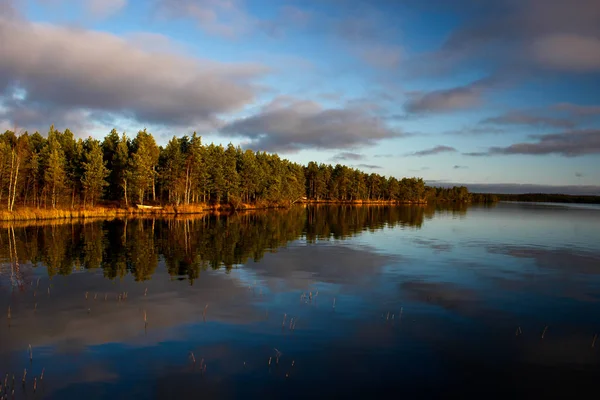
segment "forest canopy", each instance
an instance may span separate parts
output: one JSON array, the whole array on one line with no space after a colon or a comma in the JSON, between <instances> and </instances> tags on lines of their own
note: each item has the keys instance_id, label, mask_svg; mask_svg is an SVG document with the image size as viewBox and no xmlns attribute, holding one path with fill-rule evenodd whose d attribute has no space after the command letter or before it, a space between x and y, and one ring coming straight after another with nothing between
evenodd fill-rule
<instances>
[{"instance_id":1,"label":"forest canopy","mask_svg":"<svg viewBox=\"0 0 600 400\"><path fill-rule=\"evenodd\" d=\"M194 133L190 136L174 137L164 146L159 146L152 135L144 129L131 138L113 129L102 141L90 137L86 139L77 138L69 129L61 132L51 126L46 138L38 132L17 134L9 130L0 135L0 202L5 204L10 212L16 207L61 208L92 207L100 203L129 207L135 204L230 204L235 207L242 204L287 205L303 200L318 201L373 201L407 203L493 201L491 196L472 196L466 187L440 188L426 186L422 178L397 178L368 173L343 165L333 165L311 162L306 166L283 159L277 155L228 145L203 144L200 136Z\"/></svg>"}]
</instances>

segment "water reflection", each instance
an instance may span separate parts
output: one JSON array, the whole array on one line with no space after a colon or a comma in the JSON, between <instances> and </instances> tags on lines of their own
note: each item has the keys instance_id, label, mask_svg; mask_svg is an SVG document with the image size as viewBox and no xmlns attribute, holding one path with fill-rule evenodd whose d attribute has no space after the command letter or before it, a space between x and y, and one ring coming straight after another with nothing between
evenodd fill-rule
<instances>
[{"instance_id":1,"label":"water reflection","mask_svg":"<svg viewBox=\"0 0 600 400\"><path fill-rule=\"evenodd\" d=\"M160 258L164 259L169 274L175 277L186 277L192 285L198 277L200 270L217 269L223 266L228 270L249 260L260 261L266 252L272 252L303 236L309 243L330 239L345 239L365 231L375 231L383 228L406 227L420 228L425 218L433 215L435 208L418 206L412 207L322 207L298 208L221 216L212 215L195 218L167 219L144 219L100 221L82 223L64 222L60 223L10 225L0 230L0 244L9 243L0 249L0 256L5 261L20 261L21 268L16 272L21 285L27 281L32 272L25 269L23 263L29 263L33 266L45 264L49 276L66 275L82 270L101 268L108 279L122 278L129 273L138 281L149 280L156 270ZM7 272L10 266L4 265Z\"/></svg>"},{"instance_id":2,"label":"water reflection","mask_svg":"<svg viewBox=\"0 0 600 400\"><path fill-rule=\"evenodd\" d=\"M2 322L0 326L0 379L16 374L16 398L208 398L351 397L439 397L443 395L478 396L494 388L492 394L512 397L571 396L573 388L594 389L600 369L600 340L594 344L594 334L600 334L600 247L593 237L600 232L600 211L526 208L502 204L495 208L480 207L450 210L418 207L323 207L185 219L148 219L101 221L83 224L15 225L0 229L2 268L0 283ZM20 385L24 368L28 370L25 386ZM33 394L33 378L39 383ZM10 305L11 319L5 313Z\"/></svg>"}]
</instances>

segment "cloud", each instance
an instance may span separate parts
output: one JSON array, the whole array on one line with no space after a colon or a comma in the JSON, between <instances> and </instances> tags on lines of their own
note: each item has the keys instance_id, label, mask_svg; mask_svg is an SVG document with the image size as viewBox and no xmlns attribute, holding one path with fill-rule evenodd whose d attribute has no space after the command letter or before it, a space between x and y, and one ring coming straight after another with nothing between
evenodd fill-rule
<instances>
[{"instance_id":1,"label":"cloud","mask_svg":"<svg viewBox=\"0 0 600 400\"><path fill-rule=\"evenodd\" d=\"M505 147L490 147L486 154L495 155L508 155L517 154L538 155L557 154L568 157L573 157L591 154L600 154L600 130L595 130L575 130L552 134L538 135L531 135L530 137L538 141L527 143L529 142L518 143Z\"/></svg>"},{"instance_id":2,"label":"cloud","mask_svg":"<svg viewBox=\"0 0 600 400\"><path fill-rule=\"evenodd\" d=\"M409 63L412 75L444 75L477 71L489 71L521 74L531 77L553 77L554 71L571 75L600 73L599 45L600 37L600 7L597 0L525 0L521 1L503 0L478 4L470 0L448 2L441 0L433 0L426 5L417 5L421 11L426 7L433 12L442 12L446 15L458 15L458 23L438 49L417 55Z\"/></svg>"},{"instance_id":3,"label":"cloud","mask_svg":"<svg viewBox=\"0 0 600 400\"><path fill-rule=\"evenodd\" d=\"M359 160L363 160L365 157L364 155L357 153L347 152L343 152L334 156L331 160L336 161L346 161L351 160L355 161Z\"/></svg>"},{"instance_id":4,"label":"cloud","mask_svg":"<svg viewBox=\"0 0 600 400\"><path fill-rule=\"evenodd\" d=\"M3 16L4 18L11 19L20 18L21 14L16 0L0 0L0 16Z\"/></svg>"},{"instance_id":5,"label":"cloud","mask_svg":"<svg viewBox=\"0 0 600 400\"><path fill-rule=\"evenodd\" d=\"M373 156L375 157L373 158L391 158L395 156L392 154L377 154Z\"/></svg>"},{"instance_id":6,"label":"cloud","mask_svg":"<svg viewBox=\"0 0 600 400\"><path fill-rule=\"evenodd\" d=\"M405 110L410 113L429 113L447 112L473 108L482 104L484 92L492 87L496 78L489 77L472 82L468 84L447 89L443 89L426 92L418 92L408 93L409 99L404 106Z\"/></svg>"},{"instance_id":7,"label":"cloud","mask_svg":"<svg viewBox=\"0 0 600 400\"><path fill-rule=\"evenodd\" d=\"M387 45L378 45L376 46L371 46L358 50L358 54L361 59L368 64L374 67L388 69L398 68L402 59L402 50L399 46Z\"/></svg>"},{"instance_id":8,"label":"cloud","mask_svg":"<svg viewBox=\"0 0 600 400\"><path fill-rule=\"evenodd\" d=\"M574 195L600 195L600 186L590 185L544 185L530 184L508 183L474 183L430 180L425 183L429 185L444 187L463 186L468 187L469 191L477 193L496 193L513 194L536 193L547 193L554 194L558 193Z\"/></svg>"},{"instance_id":9,"label":"cloud","mask_svg":"<svg viewBox=\"0 0 600 400\"><path fill-rule=\"evenodd\" d=\"M241 4L238 0L230 0L226 1L218 0L155 0L156 11L161 17L174 18L190 18L197 22L200 28L209 34L231 38L237 37L250 31L254 22L252 18L243 8Z\"/></svg>"},{"instance_id":10,"label":"cloud","mask_svg":"<svg viewBox=\"0 0 600 400\"><path fill-rule=\"evenodd\" d=\"M260 150L293 152L304 149L343 149L374 144L380 140L404 136L401 132L391 129L378 118L359 108L348 108L326 109L311 101L288 100L283 101L275 100L258 113L249 117L232 121L221 129L220 133L250 138L252 147Z\"/></svg>"},{"instance_id":11,"label":"cloud","mask_svg":"<svg viewBox=\"0 0 600 400\"><path fill-rule=\"evenodd\" d=\"M575 176L578 178L580 178L584 177L584 174L580 172L575 172Z\"/></svg>"},{"instance_id":12,"label":"cloud","mask_svg":"<svg viewBox=\"0 0 600 400\"><path fill-rule=\"evenodd\" d=\"M574 116L591 116L600 115L600 105L580 105L569 103L559 103L552 106L552 110L566 112Z\"/></svg>"},{"instance_id":13,"label":"cloud","mask_svg":"<svg viewBox=\"0 0 600 400\"><path fill-rule=\"evenodd\" d=\"M45 116L44 126L52 122L48 117L58 119L68 114L93 112L157 124L193 127L199 124L214 124L219 114L234 111L253 101L258 90L251 81L269 71L264 65L247 63L221 63L178 55L140 50L128 41L107 33L35 23L14 23L0 18L0 75L1 111L0 120L7 119L26 127L41 122L32 116ZM12 117L21 113L19 118Z\"/></svg>"},{"instance_id":14,"label":"cloud","mask_svg":"<svg viewBox=\"0 0 600 400\"><path fill-rule=\"evenodd\" d=\"M466 166L459 165L455 165L454 164L453 169L467 169L470 167Z\"/></svg>"},{"instance_id":15,"label":"cloud","mask_svg":"<svg viewBox=\"0 0 600 400\"><path fill-rule=\"evenodd\" d=\"M155 12L159 17L174 19L193 19L203 31L210 35L234 39L258 32L262 32L272 37L281 37L285 31L297 27L304 27L311 18L311 13L291 5L285 5L278 8L274 18L259 18L253 15L246 8L243 0L154 0Z\"/></svg>"},{"instance_id":16,"label":"cloud","mask_svg":"<svg viewBox=\"0 0 600 400\"><path fill-rule=\"evenodd\" d=\"M95 17L100 18L105 18L115 14L123 9L127 6L127 0L87 0L86 5L87 10Z\"/></svg>"},{"instance_id":17,"label":"cloud","mask_svg":"<svg viewBox=\"0 0 600 400\"><path fill-rule=\"evenodd\" d=\"M554 70L582 72L596 71L600 71L600 38L584 36L576 34L565 34L561 33L548 36L542 37L534 41L532 45L532 53L537 62L543 66Z\"/></svg>"},{"instance_id":18,"label":"cloud","mask_svg":"<svg viewBox=\"0 0 600 400\"><path fill-rule=\"evenodd\" d=\"M382 167L378 165L368 164L359 164L355 166L359 168L370 169L381 169Z\"/></svg>"},{"instance_id":19,"label":"cloud","mask_svg":"<svg viewBox=\"0 0 600 400\"><path fill-rule=\"evenodd\" d=\"M432 148L427 149L407 154L409 156L419 156L419 157L451 152L457 152L457 150L453 147L443 145L439 145Z\"/></svg>"},{"instance_id":20,"label":"cloud","mask_svg":"<svg viewBox=\"0 0 600 400\"><path fill-rule=\"evenodd\" d=\"M474 126L470 127L465 127L460 129L443 132L447 135L467 136L474 135L497 134L501 134L506 132L506 130L502 128L491 126Z\"/></svg>"},{"instance_id":21,"label":"cloud","mask_svg":"<svg viewBox=\"0 0 600 400\"><path fill-rule=\"evenodd\" d=\"M539 116L522 111L511 111L496 117L484 119L481 123L486 124L509 125L519 125L540 126L544 126L560 128L571 128L575 126L575 124L572 120L550 117Z\"/></svg>"}]
</instances>

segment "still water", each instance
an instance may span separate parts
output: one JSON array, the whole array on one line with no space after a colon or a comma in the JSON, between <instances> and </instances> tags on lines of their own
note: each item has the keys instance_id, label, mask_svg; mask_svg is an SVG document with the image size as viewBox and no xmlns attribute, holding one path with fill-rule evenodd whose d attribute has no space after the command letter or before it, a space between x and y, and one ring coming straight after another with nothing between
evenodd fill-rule
<instances>
[{"instance_id":1,"label":"still water","mask_svg":"<svg viewBox=\"0 0 600 400\"><path fill-rule=\"evenodd\" d=\"M358 398L421 398L447 396L578 397L596 389L600 368L600 300L600 208L533 204L501 203L493 207L474 206L460 209L409 207L320 207L185 219L144 219L48 224L18 224L0 226L0 377L1 391L17 398L93 399L98 398Z\"/></svg>"}]
</instances>

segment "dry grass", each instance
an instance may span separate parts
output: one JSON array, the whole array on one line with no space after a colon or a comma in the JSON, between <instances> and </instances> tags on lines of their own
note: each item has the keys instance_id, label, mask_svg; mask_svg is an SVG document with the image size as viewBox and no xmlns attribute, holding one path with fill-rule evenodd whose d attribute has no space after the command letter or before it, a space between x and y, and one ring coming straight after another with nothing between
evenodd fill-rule
<instances>
[{"instance_id":1,"label":"dry grass","mask_svg":"<svg viewBox=\"0 0 600 400\"><path fill-rule=\"evenodd\" d=\"M210 213L220 214L241 211L262 210L272 208L281 208L287 206L281 204L262 201L253 204L241 203L237 204L237 209L228 204L207 204L203 203L184 205L167 205L161 208L151 209L139 209L135 207L124 208L100 206L89 208L58 209L27 207L21 207L11 212L6 210L0 210L0 222L39 221L47 221L52 220L56 222L87 219L101 219L105 220L129 216L142 217L146 216L150 217L159 216L180 216L203 215Z\"/></svg>"}]
</instances>

